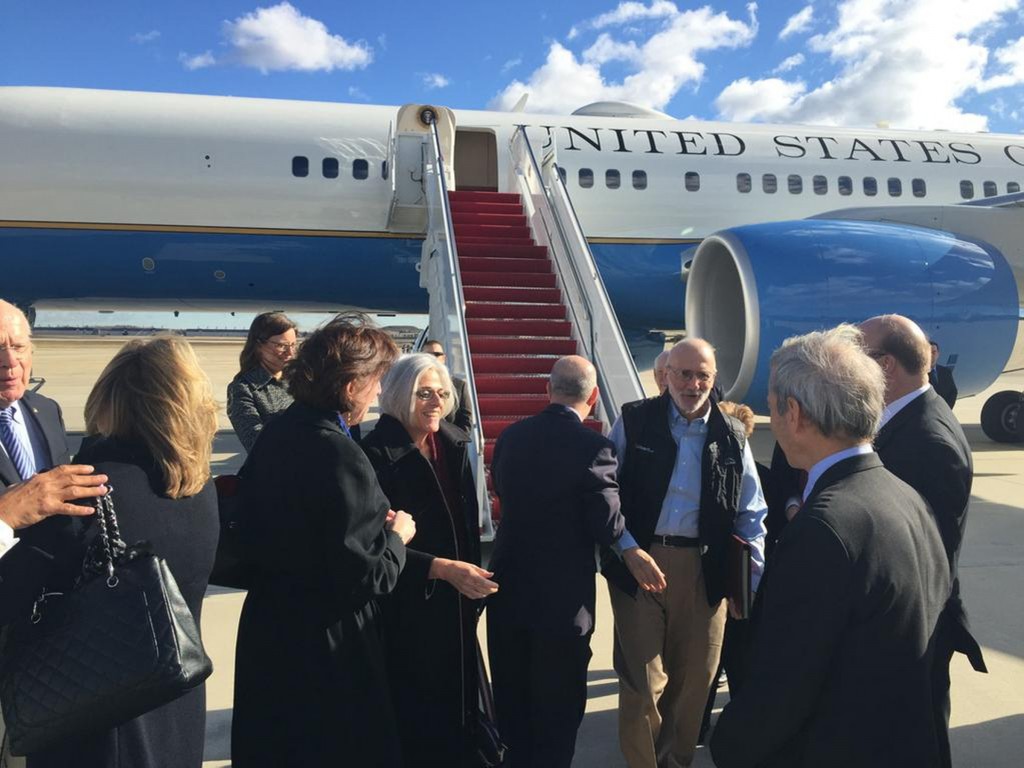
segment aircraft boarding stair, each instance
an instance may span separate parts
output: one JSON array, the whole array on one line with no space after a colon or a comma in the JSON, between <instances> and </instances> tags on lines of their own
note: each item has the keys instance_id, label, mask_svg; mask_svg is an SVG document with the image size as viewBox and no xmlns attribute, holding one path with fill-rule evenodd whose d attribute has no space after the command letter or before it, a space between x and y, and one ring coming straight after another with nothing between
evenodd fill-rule
<instances>
[{"instance_id":1,"label":"aircraft boarding stair","mask_svg":"<svg viewBox=\"0 0 1024 768\"><path fill-rule=\"evenodd\" d=\"M561 356L580 353L548 249L534 243L519 194L472 191L449 193L462 284L471 364L475 375L477 402L485 440L485 462L489 468L496 438L507 425L543 410L547 404L546 383L553 364ZM600 433L602 422L592 416L585 423ZM493 520L500 520L500 509L495 503L492 507Z\"/></svg>"},{"instance_id":2,"label":"aircraft boarding stair","mask_svg":"<svg viewBox=\"0 0 1024 768\"><path fill-rule=\"evenodd\" d=\"M502 431L516 421L542 411L547 405L546 385L553 363L561 356L578 353L595 363L601 397L586 426L606 433L626 402L644 397L639 378L552 155L547 156L543 166L535 159L524 129L518 130L509 145L511 192L449 191L437 126L429 121L432 140L426 143L422 176L429 224L420 265L421 283L430 294L430 336L443 343L452 374L466 380L470 411L474 414L472 457L484 537L490 535L501 513L488 475L495 442Z\"/></svg>"}]
</instances>

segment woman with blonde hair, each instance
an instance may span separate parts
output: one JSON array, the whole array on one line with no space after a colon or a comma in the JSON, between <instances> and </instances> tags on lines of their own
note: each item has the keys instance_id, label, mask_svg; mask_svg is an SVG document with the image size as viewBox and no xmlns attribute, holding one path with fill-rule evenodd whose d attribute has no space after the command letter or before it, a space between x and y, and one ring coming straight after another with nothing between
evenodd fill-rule
<instances>
[{"instance_id":1,"label":"woman with blonde hair","mask_svg":"<svg viewBox=\"0 0 1024 768\"><path fill-rule=\"evenodd\" d=\"M76 459L108 476L122 539L127 543L148 542L153 551L165 559L198 625L208 578L213 565L219 529L217 503L209 469L212 441L217 426L216 409L210 386L189 343L176 337L160 337L150 340L133 340L123 347L104 369L85 403L86 426L90 439ZM198 768L202 765L205 722L205 687L200 685L180 698L106 731L91 734L27 757L29 768ZM80 569L85 551L97 532L92 517L53 518L62 528L61 542L46 582L47 591L68 591Z\"/></svg>"}]
</instances>

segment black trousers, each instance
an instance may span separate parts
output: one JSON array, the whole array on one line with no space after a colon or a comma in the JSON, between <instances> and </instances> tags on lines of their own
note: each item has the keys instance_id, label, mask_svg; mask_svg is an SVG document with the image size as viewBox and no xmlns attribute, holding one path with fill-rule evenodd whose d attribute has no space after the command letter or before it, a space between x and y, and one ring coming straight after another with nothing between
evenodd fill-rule
<instances>
[{"instance_id":1,"label":"black trousers","mask_svg":"<svg viewBox=\"0 0 1024 768\"><path fill-rule=\"evenodd\" d=\"M499 601L491 601L487 609L489 659L500 734L508 748L506 768L569 768L574 754L577 732L585 711L587 694L586 677L591 654L589 636L573 636L571 627L559 632L526 626L503 610Z\"/></svg>"},{"instance_id":2,"label":"black trousers","mask_svg":"<svg viewBox=\"0 0 1024 768\"><path fill-rule=\"evenodd\" d=\"M954 641L949 627L942 628L942 622L946 619L940 619L940 629L937 634L931 675L933 714L939 750L941 768L952 768L951 749L949 739L949 720L951 711L950 694L950 681L949 668L954 651Z\"/></svg>"}]
</instances>

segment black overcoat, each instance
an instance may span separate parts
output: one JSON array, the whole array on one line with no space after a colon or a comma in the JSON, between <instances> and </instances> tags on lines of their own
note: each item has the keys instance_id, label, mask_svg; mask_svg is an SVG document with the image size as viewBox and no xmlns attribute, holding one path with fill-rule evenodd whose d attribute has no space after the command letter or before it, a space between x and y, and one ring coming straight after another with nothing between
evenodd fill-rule
<instances>
[{"instance_id":1,"label":"black overcoat","mask_svg":"<svg viewBox=\"0 0 1024 768\"><path fill-rule=\"evenodd\" d=\"M144 446L113 438L91 439L89 446L75 457L77 462L95 465L96 471L108 475L121 534L126 543L148 542L154 552L164 558L198 624L201 619L202 603L215 555L219 529L216 496L212 482L208 482L197 495L173 500L165 495L163 475ZM204 683L176 700L108 730L72 740L54 749L27 756L27 768L198 768L202 765L205 736L206 703ZM59 517L48 518L52 530L50 554L54 556L46 582L47 592L68 590L80 572L85 551L98 532L93 517Z\"/></svg>"},{"instance_id":2,"label":"black overcoat","mask_svg":"<svg viewBox=\"0 0 1024 768\"><path fill-rule=\"evenodd\" d=\"M418 529L407 555L407 564L395 590L380 602L384 618L388 670L406 768L467 765L470 728L477 705L476 642L477 604L463 597L447 582L427 578L434 557L480 563L480 547L476 497L468 457L468 434L443 420L436 438L442 443L451 486L457 492L457 509L450 508L430 462L417 449L403 425L393 417L383 414L372 432L361 443L394 510L403 509L414 517Z\"/></svg>"},{"instance_id":3,"label":"black overcoat","mask_svg":"<svg viewBox=\"0 0 1024 768\"><path fill-rule=\"evenodd\" d=\"M374 768L400 766L400 756L388 686L376 598L393 590L405 561L405 548L398 536L384 527L389 505L362 450L341 429L336 414L295 403L266 426L247 461L241 484L243 550L257 572L243 607L236 650L235 691L232 736L232 762L235 768L295 766L356 766Z\"/></svg>"}]
</instances>

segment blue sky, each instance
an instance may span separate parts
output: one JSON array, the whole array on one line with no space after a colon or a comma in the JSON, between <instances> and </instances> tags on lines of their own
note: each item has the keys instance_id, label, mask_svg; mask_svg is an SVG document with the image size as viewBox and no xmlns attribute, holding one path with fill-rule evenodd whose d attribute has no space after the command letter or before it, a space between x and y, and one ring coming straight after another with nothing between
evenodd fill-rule
<instances>
[{"instance_id":1,"label":"blue sky","mask_svg":"<svg viewBox=\"0 0 1024 768\"><path fill-rule=\"evenodd\" d=\"M526 110L566 112L593 100L621 99L660 109L676 117L995 131L1021 133L1024 115L1024 0L845 0L838 2L709 0L707 4L653 0L630 2L584 0L558 5L545 0L410 3L229 0L142 3L137 0L51 1L0 0L0 84L72 86L395 104L430 101L462 108L509 108L528 92Z\"/></svg>"}]
</instances>

